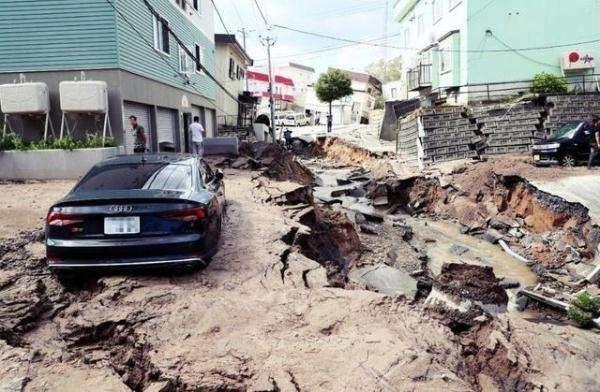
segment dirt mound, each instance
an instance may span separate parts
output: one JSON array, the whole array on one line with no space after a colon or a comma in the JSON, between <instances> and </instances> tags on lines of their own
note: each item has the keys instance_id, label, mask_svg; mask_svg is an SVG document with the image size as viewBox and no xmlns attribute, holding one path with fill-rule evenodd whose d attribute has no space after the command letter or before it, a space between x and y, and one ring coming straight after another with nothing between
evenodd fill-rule
<instances>
[{"instance_id":1,"label":"dirt mound","mask_svg":"<svg viewBox=\"0 0 600 392\"><path fill-rule=\"evenodd\" d=\"M316 143L314 143L310 152L312 156L331 160L348 165L354 165L369 168L378 164L380 160L378 155L366 149L354 145L341 139L333 137L326 137L324 138L319 138Z\"/></svg>"},{"instance_id":2,"label":"dirt mound","mask_svg":"<svg viewBox=\"0 0 600 392\"><path fill-rule=\"evenodd\" d=\"M508 297L505 291L499 284L499 280L495 275L492 267L482 266L467 264L447 263L442 266L441 273L435 280L434 287L444 292L454 296L480 302L484 304L492 304L502 306L506 306L508 302Z\"/></svg>"},{"instance_id":3,"label":"dirt mound","mask_svg":"<svg viewBox=\"0 0 600 392\"><path fill-rule=\"evenodd\" d=\"M336 287L342 287L346 285L348 272L359 255L361 245L359 236L353 223L349 220L344 212L325 206L315 206L299 217L299 223L309 228L309 232L302 232L293 227L290 232L283 237L284 242L295 247L299 252L310 259L314 260L326 268L329 285Z\"/></svg>"}]
</instances>

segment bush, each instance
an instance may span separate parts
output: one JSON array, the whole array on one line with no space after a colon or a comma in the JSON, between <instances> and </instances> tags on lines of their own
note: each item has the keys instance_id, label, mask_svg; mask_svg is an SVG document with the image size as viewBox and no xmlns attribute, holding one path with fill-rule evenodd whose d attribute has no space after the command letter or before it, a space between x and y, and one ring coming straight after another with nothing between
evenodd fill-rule
<instances>
[{"instance_id":1,"label":"bush","mask_svg":"<svg viewBox=\"0 0 600 392\"><path fill-rule=\"evenodd\" d=\"M541 94L545 94L568 93L568 84L563 77L546 72L542 72L534 76L532 83L532 92Z\"/></svg>"},{"instance_id":2,"label":"bush","mask_svg":"<svg viewBox=\"0 0 600 392\"><path fill-rule=\"evenodd\" d=\"M568 311L569 318L582 328L590 328L592 325L592 320L600 315L600 297L595 297L586 291L579 292L572 301Z\"/></svg>"},{"instance_id":3,"label":"bush","mask_svg":"<svg viewBox=\"0 0 600 392\"><path fill-rule=\"evenodd\" d=\"M64 137L60 139L49 138L45 140L27 142L23 142L21 137L13 133L8 133L0 138L0 151L18 150L23 151L34 150L53 149L70 150L90 148L115 147L116 143L115 139L111 137L107 137L104 143L101 136L93 134L87 134L83 139L77 140L70 137Z\"/></svg>"}]
</instances>

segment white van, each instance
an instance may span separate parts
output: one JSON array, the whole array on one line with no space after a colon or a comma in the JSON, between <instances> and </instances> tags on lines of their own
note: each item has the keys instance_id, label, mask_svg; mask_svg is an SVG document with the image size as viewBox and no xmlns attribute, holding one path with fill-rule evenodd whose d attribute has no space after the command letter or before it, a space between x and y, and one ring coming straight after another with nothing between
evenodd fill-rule
<instances>
[{"instance_id":1,"label":"white van","mask_svg":"<svg viewBox=\"0 0 600 392\"><path fill-rule=\"evenodd\" d=\"M309 121L307 117L304 113L291 113L293 114L289 114L285 117L284 124L286 126L305 126L309 124Z\"/></svg>"}]
</instances>

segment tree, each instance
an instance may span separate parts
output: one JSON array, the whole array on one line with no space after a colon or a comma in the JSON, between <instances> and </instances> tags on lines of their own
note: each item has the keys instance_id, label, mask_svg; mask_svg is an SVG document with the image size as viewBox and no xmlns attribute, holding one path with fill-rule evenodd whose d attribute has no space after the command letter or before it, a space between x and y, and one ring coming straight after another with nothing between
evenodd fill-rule
<instances>
[{"instance_id":1,"label":"tree","mask_svg":"<svg viewBox=\"0 0 600 392\"><path fill-rule=\"evenodd\" d=\"M568 92L568 84L564 78L547 72L543 72L536 74L532 82L532 92L542 94L564 93Z\"/></svg>"},{"instance_id":2,"label":"tree","mask_svg":"<svg viewBox=\"0 0 600 392\"><path fill-rule=\"evenodd\" d=\"M365 69L366 72L380 80L383 83L394 81L401 79L402 71L402 60L400 56L387 60L381 59L368 65Z\"/></svg>"},{"instance_id":3,"label":"tree","mask_svg":"<svg viewBox=\"0 0 600 392\"><path fill-rule=\"evenodd\" d=\"M331 132L332 114L332 102L349 95L353 94L350 77L345 71L334 69L330 69L325 73L321 74L315 86L316 96L323 102L329 103L328 132Z\"/></svg>"}]
</instances>

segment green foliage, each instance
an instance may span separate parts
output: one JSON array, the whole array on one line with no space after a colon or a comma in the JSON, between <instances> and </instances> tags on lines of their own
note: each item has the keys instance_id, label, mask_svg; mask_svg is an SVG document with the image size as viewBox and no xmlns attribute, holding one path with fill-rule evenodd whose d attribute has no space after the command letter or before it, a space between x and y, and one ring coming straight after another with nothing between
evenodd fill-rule
<instances>
[{"instance_id":1,"label":"green foliage","mask_svg":"<svg viewBox=\"0 0 600 392\"><path fill-rule=\"evenodd\" d=\"M102 137L94 134L88 134L82 139L77 140L70 137L64 137L61 139L50 138L46 140L42 140L27 142L23 142L20 136L13 133L7 133L6 135L0 136L0 151L18 150L22 151L52 149L70 150L92 148L111 147L115 147L116 143L115 139L111 137L107 137L105 143L102 142Z\"/></svg>"},{"instance_id":2,"label":"green foliage","mask_svg":"<svg viewBox=\"0 0 600 392\"><path fill-rule=\"evenodd\" d=\"M568 93L568 84L563 77L546 72L542 72L537 74L536 74L532 82L532 86L531 90L535 93L543 94Z\"/></svg>"},{"instance_id":3,"label":"green foliage","mask_svg":"<svg viewBox=\"0 0 600 392\"><path fill-rule=\"evenodd\" d=\"M398 57L387 60L381 59L368 65L365 69L366 72L380 80L383 83L394 81L401 79L402 73L402 59L399 55Z\"/></svg>"},{"instance_id":4,"label":"green foliage","mask_svg":"<svg viewBox=\"0 0 600 392\"><path fill-rule=\"evenodd\" d=\"M374 109L384 109L385 107L385 101L382 95L381 94L377 94L375 97L375 100Z\"/></svg>"},{"instance_id":5,"label":"green foliage","mask_svg":"<svg viewBox=\"0 0 600 392\"><path fill-rule=\"evenodd\" d=\"M568 314L569 318L582 328L588 328L592 326L592 320L600 315L600 297L592 295L586 291L582 291L572 300L571 305L568 310Z\"/></svg>"},{"instance_id":6,"label":"green foliage","mask_svg":"<svg viewBox=\"0 0 600 392\"><path fill-rule=\"evenodd\" d=\"M354 94L351 85L351 78L347 73L341 70L331 69L320 76L315 86L317 97L323 102L331 102L349 95Z\"/></svg>"}]
</instances>

